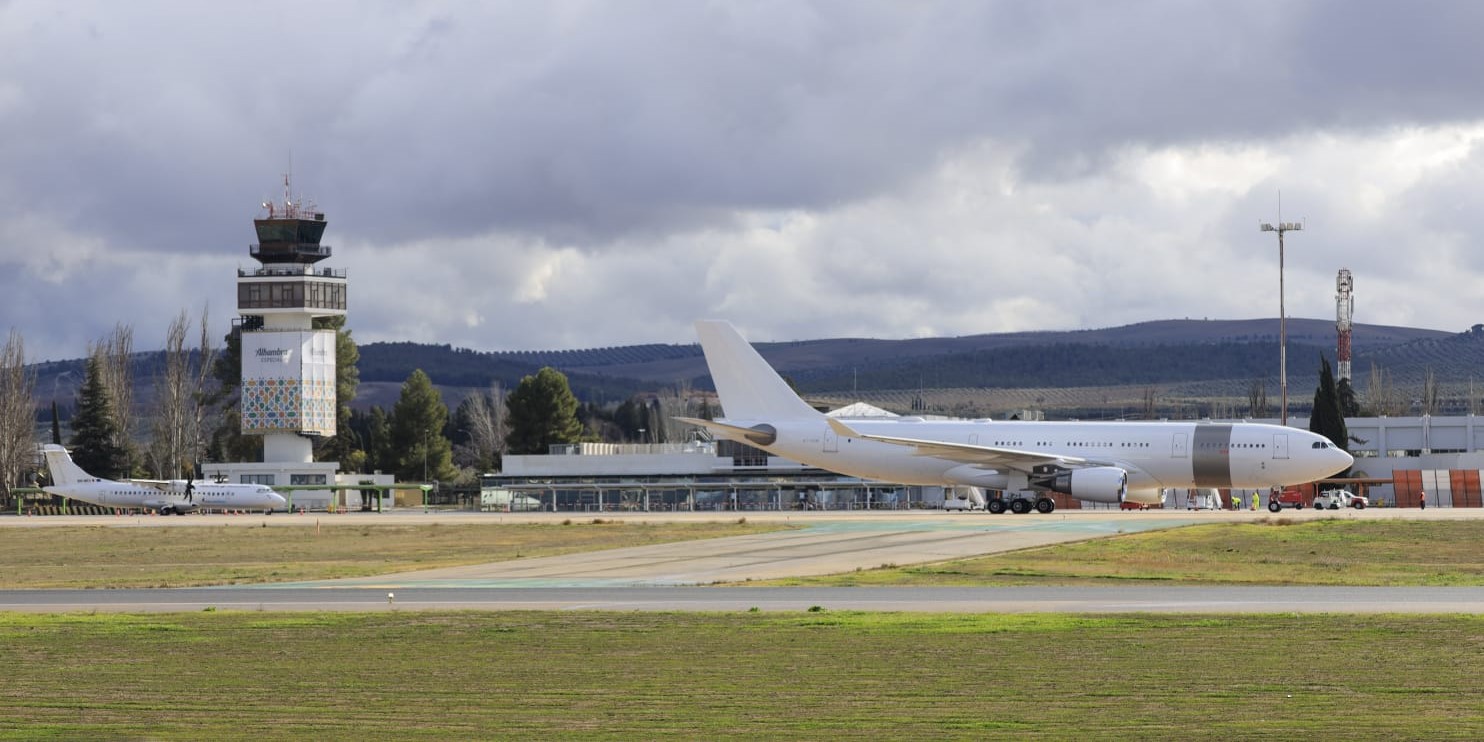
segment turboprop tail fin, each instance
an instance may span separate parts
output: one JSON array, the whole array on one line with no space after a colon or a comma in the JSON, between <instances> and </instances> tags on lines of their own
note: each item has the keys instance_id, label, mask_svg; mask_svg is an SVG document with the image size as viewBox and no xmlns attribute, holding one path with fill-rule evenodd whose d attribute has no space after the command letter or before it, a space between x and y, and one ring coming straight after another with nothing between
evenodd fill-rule
<instances>
[{"instance_id":1,"label":"turboprop tail fin","mask_svg":"<svg viewBox=\"0 0 1484 742\"><path fill-rule=\"evenodd\" d=\"M86 480L97 480L82 470L73 462L68 453L61 445L53 444L46 444L43 449L49 471L54 485L70 485Z\"/></svg>"}]
</instances>

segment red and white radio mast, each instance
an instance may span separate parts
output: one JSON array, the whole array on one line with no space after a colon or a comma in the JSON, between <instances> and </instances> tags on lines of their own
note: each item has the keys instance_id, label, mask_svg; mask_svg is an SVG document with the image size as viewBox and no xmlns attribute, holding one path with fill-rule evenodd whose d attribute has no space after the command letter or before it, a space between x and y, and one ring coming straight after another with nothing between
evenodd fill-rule
<instances>
[{"instance_id":1,"label":"red and white radio mast","mask_svg":"<svg viewBox=\"0 0 1484 742\"><path fill-rule=\"evenodd\" d=\"M1337 362L1337 371L1338 379L1351 379L1351 339L1354 304L1352 292L1353 282L1351 271L1347 269L1340 269L1337 278L1337 320L1336 325L1338 333Z\"/></svg>"}]
</instances>

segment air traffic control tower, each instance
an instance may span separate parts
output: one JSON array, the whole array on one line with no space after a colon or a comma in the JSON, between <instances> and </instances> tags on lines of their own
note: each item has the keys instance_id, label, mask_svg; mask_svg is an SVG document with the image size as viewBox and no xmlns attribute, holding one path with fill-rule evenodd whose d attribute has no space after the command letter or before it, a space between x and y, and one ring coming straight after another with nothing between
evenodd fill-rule
<instances>
[{"instance_id":1,"label":"air traffic control tower","mask_svg":"<svg viewBox=\"0 0 1484 742\"><path fill-rule=\"evenodd\" d=\"M336 331L313 328L315 318L345 315L347 304L346 272L317 265L331 255L331 247L319 244L327 225L324 214L312 205L296 202L286 175L282 203L266 202L254 222L259 243L250 246L249 255L259 263L259 268L238 268L237 289L241 331L241 433L263 436L263 462L260 466L237 464L236 479L272 485L305 485L334 483L337 462L313 462L312 438L336 434Z\"/></svg>"}]
</instances>

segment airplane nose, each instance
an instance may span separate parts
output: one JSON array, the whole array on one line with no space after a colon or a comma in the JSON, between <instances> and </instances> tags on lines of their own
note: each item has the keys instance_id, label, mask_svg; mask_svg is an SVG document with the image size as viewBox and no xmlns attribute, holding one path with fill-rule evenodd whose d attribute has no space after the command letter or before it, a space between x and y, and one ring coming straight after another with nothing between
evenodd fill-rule
<instances>
[{"instance_id":1,"label":"airplane nose","mask_svg":"<svg viewBox=\"0 0 1484 742\"><path fill-rule=\"evenodd\" d=\"M1353 456L1342 449L1336 448L1335 451L1338 454L1335 458L1335 462L1336 472L1342 472L1351 468L1355 460Z\"/></svg>"}]
</instances>

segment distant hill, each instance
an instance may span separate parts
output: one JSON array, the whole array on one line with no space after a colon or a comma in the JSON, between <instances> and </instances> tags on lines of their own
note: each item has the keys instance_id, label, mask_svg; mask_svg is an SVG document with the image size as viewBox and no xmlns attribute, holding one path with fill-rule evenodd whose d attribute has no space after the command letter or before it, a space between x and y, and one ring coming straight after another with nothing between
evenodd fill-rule
<instances>
[{"instance_id":1,"label":"distant hill","mask_svg":"<svg viewBox=\"0 0 1484 742\"><path fill-rule=\"evenodd\" d=\"M1279 327L1276 319L1249 320L1170 320L1093 330L1004 333L951 337L893 340L846 338L756 344L760 352L782 373L798 379L848 375L882 365L903 365L919 361L981 352L1015 350L1048 346L1136 349L1160 347L1269 344L1276 354ZM564 351L496 353L492 356L590 374L671 384L681 380L693 383L709 374L698 344L647 345ZM1367 348L1382 348L1418 340L1451 337L1447 332L1376 325L1355 325L1352 344L1358 354ZM1297 346L1333 347L1336 339L1333 321L1291 319L1287 322L1290 357ZM1047 368L1047 373L1078 373L1073 369Z\"/></svg>"},{"instance_id":2,"label":"distant hill","mask_svg":"<svg viewBox=\"0 0 1484 742\"><path fill-rule=\"evenodd\" d=\"M998 396L1009 406L1117 409L1149 387L1159 387L1164 395L1239 397L1253 380L1270 379L1276 391L1278 328L1276 319L1250 320L1168 320L1095 330L985 334L957 337L893 340L846 338L757 344L761 353L804 392L816 399L877 399L901 407L927 390L960 390L953 395ZM395 342L360 345L361 388L354 406L392 406L412 370L423 368L453 406L471 389L482 389L497 381L508 389L546 365L563 370L579 398L602 403L683 383L700 390L712 387L698 344L654 344L560 351L484 352L441 345ZM1446 388L1463 389L1484 365L1484 327L1458 333L1378 325L1356 325L1353 332L1355 385L1363 391L1371 363L1388 371L1399 390L1419 386L1429 367ZM1335 330L1330 320L1290 319L1288 323L1290 400L1308 400L1314 391L1320 354L1334 359ZM83 376L82 360L38 364L38 394L47 405L54 396L68 406ZM161 362L158 351L136 356L137 398L147 398Z\"/></svg>"}]
</instances>

